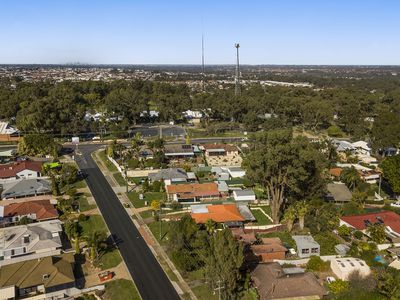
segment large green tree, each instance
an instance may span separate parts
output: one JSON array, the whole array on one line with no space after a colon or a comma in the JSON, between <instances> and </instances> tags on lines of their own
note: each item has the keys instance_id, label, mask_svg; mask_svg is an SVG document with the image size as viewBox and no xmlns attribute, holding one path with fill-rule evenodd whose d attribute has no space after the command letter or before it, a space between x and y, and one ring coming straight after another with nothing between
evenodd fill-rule
<instances>
[{"instance_id":1,"label":"large green tree","mask_svg":"<svg viewBox=\"0 0 400 300\"><path fill-rule=\"evenodd\" d=\"M388 147L393 147L393 146L397 147L400 143L400 114L393 112L381 112L375 120L372 129L372 144L374 149L378 149Z\"/></svg>"},{"instance_id":2,"label":"large green tree","mask_svg":"<svg viewBox=\"0 0 400 300\"><path fill-rule=\"evenodd\" d=\"M273 221L278 224L282 209L288 197L295 199L305 199L320 195L324 192L324 183L321 174L325 161L321 153L317 151L315 147L304 138L301 137L293 138L291 130L274 130L256 134L252 142L251 150L244 160L243 165L246 169L248 178L261 185L267 190L270 197L270 202Z\"/></svg>"},{"instance_id":3,"label":"large green tree","mask_svg":"<svg viewBox=\"0 0 400 300\"><path fill-rule=\"evenodd\" d=\"M398 155L391 157L387 158L382 162L381 167L383 171L384 176L390 184L392 189L396 194L400 194L400 155Z\"/></svg>"}]
</instances>

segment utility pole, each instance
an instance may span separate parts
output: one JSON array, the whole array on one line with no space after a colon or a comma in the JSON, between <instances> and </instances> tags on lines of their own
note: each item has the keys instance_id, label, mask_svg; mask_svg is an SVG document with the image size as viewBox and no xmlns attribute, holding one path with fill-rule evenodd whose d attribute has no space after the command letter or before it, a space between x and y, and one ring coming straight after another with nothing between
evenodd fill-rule
<instances>
[{"instance_id":1,"label":"utility pole","mask_svg":"<svg viewBox=\"0 0 400 300\"><path fill-rule=\"evenodd\" d=\"M238 96L241 94L240 85L240 74L239 57L239 50L240 46L239 43L237 43L235 44L236 52L236 59L237 59L236 63L235 80L235 95Z\"/></svg>"},{"instance_id":2,"label":"utility pole","mask_svg":"<svg viewBox=\"0 0 400 300\"><path fill-rule=\"evenodd\" d=\"M162 207L161 202L160 200L159 207L159 216L160 232L160 242L162 238Z\"/></svg>"}]
</instances>

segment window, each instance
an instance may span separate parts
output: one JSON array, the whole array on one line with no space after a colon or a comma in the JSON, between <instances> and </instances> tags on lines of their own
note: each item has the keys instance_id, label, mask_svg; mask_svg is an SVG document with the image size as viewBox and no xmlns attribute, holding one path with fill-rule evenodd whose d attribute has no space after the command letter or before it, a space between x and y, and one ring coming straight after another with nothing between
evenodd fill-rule
<instances>
[{"instance_id":1,"label":"window","mask_svg":"<svg viewBox=\"0 0 400 300\"><path fill-rule=\"evenodd\" d=\"M364 266L364 263L360 261L358 262L361 264L359 265Z\"/></svg>"},{"instance_id":2,"label":"window","mask_svg":"<svg viewBox=\"0 0 400 300\"><path fill-rule=\"evenodd\" d=\"M353 262L350 262L350 264L352 267L356 267L355 266Z\"/></svg>"},{"instance_id":3,"label":"window","mask_svg":"<svg viewBox=\"0 0 400 300\"><path fill-rule=\"evenodd\" d=\"M310 253L310 249L306 248L308 249L302 249L302 254L309 254Z\"/></svg>"},{"instance_id":4,"label":"window","mask_svg":"<svg viewBox=\"0 0 400 300\"><path fill-rule=\"evenodd\" d=\"M317 248L312 248L311 251L311 253L319 253L319 249Z\"/></svg>"},{"instance_id":5,"label":"window","mask_svg":"<svg viewBox=\"0 0 400 300\"><path fill-rule=\"evenodd\" d=\"M48 274L43 274L42 277L43 280L45 280L49 279L50 275Z\"/></svg>"},{"instance_id":6,"label":"window","mask_svg":"<svg viewBox=\"0 0 400 300\"><path fill-rule=\"evenodd\" d=\"M11 256L14 256L15 254L15 250L13 248L11 251Z\"/></svg>"}]
</instances>

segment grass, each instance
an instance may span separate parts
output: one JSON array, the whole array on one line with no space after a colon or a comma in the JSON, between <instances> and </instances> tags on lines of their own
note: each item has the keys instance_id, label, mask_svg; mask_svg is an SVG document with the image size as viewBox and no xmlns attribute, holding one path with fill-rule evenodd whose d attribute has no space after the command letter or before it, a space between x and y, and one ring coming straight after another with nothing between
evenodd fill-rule
<instances>
[{"instance_id":1,"label":"grass","mask_svg":"<svg viewBox=\"0 0 400 300\"><path fill-rule=\"evenodd\" d=\"M119 265L122 261L122 259L118 249L110 247L106 251L100 258L98 262L97 261L96 266L98 266L103 270L113 268Z\"/></svg>"},{"instance_id":2,"label":"grass","mask_svg":"<svg viewBox=\"0 0 400 300\"><path fill-rule=\"evenodd\" d=\"M151 218L153 216L153 212L152 210L148 210L146 211L140 212L140 215L143 216L141 217L145 219L147 218Z\"/></svg>"},{"instance_id":3,"label":"grass","mask_svg":"<svg viewBox=\"0 0 400 300\"><path fill-rule=\"evenodd\" d=\"M139 194L137 192L133 191L128 193L128 197L130 201L135 208L139 208L147 206L146 205L144 200L140 200L139 198Z\"/></svg>"},{"instance_id":4,"label":"grass","mask_svg":"<svg viewBox=\"0 0 400 300\"><path fill-rule=\"evenodd\" d=\"M271 207L268 205L262 205L264 206L259 206L264 212L270 216L271 216Z\"/></svg>"},{"instance_id":5,"label":"grass","mask_svg":"<svg viewBox=\"0 0 400 300\"><path fill-rule=\"evenodd\" d=\"M279 237L283 243L285 245L290 248L292 248L296 249L296 244L289 232L285 231L277 231L279 232L274 232L263 234L259 234L260 237Z\"/></svg>"},{"instance_id":6,"label":"grass","mask_svg":"<svg viewBox=\"0 0 400 300\"><path fill-rule=\"evenodd\" d=\"M99 154L98 154L103 163L106 165L107 169L111 172L117 172L118 170L114 164L112 163L111 162L107 157L105 150L104 151L100 151Z\"/></svg>"},{"instance_id":7,"label":"grass","mask_svg":"<svg viewBox=\"0 0 400 300\"><path fill-rule=\"evenodd\" d=\"M263 212L257 209L251 209L251 211L253 215L256 219L256 222L253 222L254 225L259 226L269 225L273 223L265 216Z\"/></svg>"},{"instance_id":8,"label":"grass","mask_svg":"<svg viewBox=\"0 0 400 300\"><path fill-rule=\"evenodd\" d=\"M105 284L106 288L106 291L104 295L104 299L107 300L141 300L141 298L133 282L125 279L121 279L117 280L111 281Z\"/></svg>"},{"instance_id":9,"label":"grass","mask_svg":"<svg viewBox=\"0 0 400 300\"><path fill-rule=\"evenodd\" d=\"M87 220L83 222L79 222L82 227L82 234L83 236L88 235L92 232L97 231L107 231L105 223L101 215L93 215L91 216L87 216Z\"/></svg>"},{"instance_id":10,"label":"grass","mask_svg":"<svg viewBox=\"0 0 400 300\"><path fill-rule=\"evenodd\" d=\"M121 173L119 172L115 173L113 175L114 178L120 186L126 186L126 182Z\"/></svg>"},{"instance_id":11,"label":"grass","mask_svg":"<svg viewBox=\"0 0 400 300\"><path fill-rule=\"evenodd\" d=\"M193 293L196 295L199 300L213 300L213 299L217 300L218 299L218 295L217 291L213 296L213 293L208 285L204 284L192 288Z\"/></svg>"},{"instance_id":12,"label":"grass","mask_svg":"<svg viewBox=\"0 0 400 300\"><path fill-rule=\"evenodd\" d=\"M77 200L79 203L79 207L81 212L84 212L93 209L97 207L95 204L89 204L87 198L87 196L81 193L80 193L78 198Z\"/></svg>"},{"instance_id":13,"label":"grass","mask_svg":"<svg viewBox=\"0 0 400 300\"><path fill-rule=\"evenodd\" d=\"M143 179L144 180L148 177L128 177L129 181L131 181L135 183L136 185L140 185Z\"/></svg>"},{"instance_id":14,"label":"grass","mask_svg":"<svg viewBox=\"0 0 400 300\"><path fill-rule=\"evenodd\" d=\"M166 242L166 237L168 233L169 229L169 222L162 221L162 235L160 240L160 223L158 222L153 222L147 225L157 240L162 244Z\"/></svg>"},{"instance_id":15,"label":"grass","mask_svg":"<svg viewBox=\"0 0 400 300\"><path fill-rule=\"evenodd\" d=\"M80 189L88 187L87 186L86 182L83 178L82 180L80 180L75 183L74 182L74 186L76 189Z\"/></svg>"}]
</instances>

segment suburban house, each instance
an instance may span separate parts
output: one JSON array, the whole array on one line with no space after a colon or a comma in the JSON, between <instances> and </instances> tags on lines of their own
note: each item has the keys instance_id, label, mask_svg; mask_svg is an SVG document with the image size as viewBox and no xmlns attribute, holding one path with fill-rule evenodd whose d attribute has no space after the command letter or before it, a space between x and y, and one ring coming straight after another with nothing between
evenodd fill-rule
<instances>
[{"instance_id":1,"label":"suburban house","mask_svg":"<svg viewBox=\"0 0 400 300\"><path fill-rule=\"evenodd\" d=\"M44 221L53 219L57 219L59 215L57 210L52 203L48 200L39 200L35 201L23 202L9 204L4 206L0 206L0 224L7 224L19 222L21 218L26 217L33 221Z\"/></svg>"},{"instance_id":2,"label":"suburban house","mask_svg":"<svg viewBox=\"0 0 400 300\"><path fill-rule=\"evenodd\" d=\"M10 265L4 266L0 268L0 299L53 299L64 299L68 298L68 290L75 287L74 265L75 263L73 254L62 254L64 255L53 256L37 259L19 262Z\"/></svg>"},{"instance_id":3,"label":"suburban house","mask_svg":"<svg viewBox=\"0 0 400 300\"><path fill-rule=\"evenodd\" d=\"M221 223L229 227L240 227L238 226L230 226L233 225L240 225L246 220L241 214L238 208L235 204L221 204L219 205L191 205L191 216L197 224L204 224L209 220L213 220L214 222Z\"/></svg>"},{"instance_id":4,"label":"suburban house","mask_svg":"<svg viewBox=\"0 0 400 300\"><path fill-rule=\"evenodd\" d=\"M339 279L343 280L347 280L349 279L349 275L354 272L358 272L361 276L365 277L371 273L371 271L369 267L366 263L366 262L358 258L348 257L344 257L346 258L335 258L331 260L330 266L333 272Z\"/></svg>"},{"instance_id":5,"label":"suburban house","mask_svg":"<svg viewBox=\"0 0 400 300\"><path fill-rule=\"evenodd\" d=\"M167 185L166 190L167 196L169 201L176 201L182 203L191 203L200 202L206 200L213 200L220 199L221 195L218 189L218 183L210 182L208 183L191 183L183 184Z\"/></svg>"},{"instance_id":6,"label":"suburban house","mask_svg":"<svg viewBox=\"0 0 400 300\"><path fill-rule=\"evenodd\" d=\"M357 155L358 154L366 155L370 156L371 154L372 149L369 146L367 142L363 141L359 141L352 143L352 144L355 149Z\"/></svg>"},{"instance_id":7,"label":"suburban house","mask_svg":"<svg viewBox=\"0 0 400 300\"><path fill-rule=\"evenodd\" d=\"M0 197L4 200L6 199L19 198L33 196L43 195L47 194L51 194L52 190L51 187L51 183L47 180L38 178L36 179L21 179L16 181L4 183L2 185L3 190Z\"/></svg>"},{"instance_id":8,"label":"suburban house","mask_svg":"<svg viewBox=\"0 0 400 300\"><path fill-rule=\"evenodd\" d=\"M19 130L9 124L8 122L0 122L0 141L18 141L19 139Z\"/></svg>"},{"instance_id":9,"label":"suburban house","mask_svg":"<svg viewBox=\"0 0 400 300\"><path fill-rule=\"evenodd\" d=\"M287 253L287 248L283 246L282 241L278 238L261 238L262 244L259 244L251 245L250 248L255 256L259 259L259 261L264 263L267 262L271 262L275 259L285 259L286 251Z\"/></svg>"},{"instance_id":10,"label":"suburban house","mask_svg":"<svg viewBox=\"0 0 400 300\"><path fill-rule=\"evenodd\" d=\"M19 161L21 162L9 163L11 164L0 165L0 183L3 182L15 180L20 179L28 179L37 178L41 177L42 167L42 162L26 161Z\"/></svg>"},{"instance_id":11,"label":"suburban house","mask_svg":"<svg viewBox=\"0 0 400 300\"><path fill-rule=\"evenodd\" d=\"M342 183L331 183L327 184L327 190L328 192L325 197L327 201L332 201L336 203L345 203L350 201L352 197L352 194L346 185Z\"/></svg>"},{"instance_id":12,"label":"suburban house","mask_svg":"<svg viewBox=\"0 0 400 300\"><path fill-rule=\"evenodd\" d=\"M174 183L181 182L187 182L188 176L188 175L185 170L184 170L180 168L169 168L167 169L162 169L160 170L156 173L149 173L148 177L151 182L160 181L164 181L165 185L170 185Z\"/></svg>"},{"instance_id":13,"label":"suburban house","mask_svg":"<svg viewBox=\"0 0 400 300\"><path fill-rule=\"evenodd\" d=\"M171 159L180 159L191 158L195 156L192 145L184 144L169 144L164 146L164 154L166 158Z\"/></svg>"},{"instance_id":14,"label":"suburban house","mask_svg":"<svg viewBox=\"0 0 400 300\"><path fill-rule=\"evenodd\" d=\"M348 227L356 229L366 233L367 227L376 223L385 225L385 230L387 235L392 238L400 238L400 216L394 212L390 211L382 211L378 212L363 214L359 215L345 216L340 217L340 225L344 225Z\"/></svg>"},{"instance_id":15,"label":"suburban house","mask_svg":"<svg viewBox=\"0 0 400 300\"><path fill-rule=\"evenodd\" d=\"M356 147L351 143L347 141L335 139L333 139L332 142L333 146L335 147L337 152L347 152L354 153L356 149Z\"/></svg>"},{"instance_id":16,"label":"suburban house","mask_svg":"<svg viewBox=\"0 0 400 300\"><path fill-rule=\"evenodd\" d=\"M309 257L313 255L315 255L319 256L320 254L320 245L314 240L312 236L308 235L299 235L295 236L292 236L296 243L297 249L297 253L300 258L304 258Z\"/></svg>"},{"instance_id":17,"label":"suburban house","mask_svg":"<svg viewBox=\"0 0 400 300\"><path fill-rule=\"evenodd\" d=\"M243 178L246 174L245 170L244 170L240 167L228 167L226 168L230 176L230 178Z\"/></svg>"},{"instance_id":18,"label":"suburban house","mask_svg":"<svg viewBox=\"0 0 400 300\"><path fill-rule=\"evenodd\" d=\"M314 274L310 272L305 273L303 269L297 268L283 268L279 263L273 262L275 263L258 264L251 274L251 276L259 294L260 300L275 299L283 299L287 300L292 299L320 299L327 294L327 292L324 287L320 285Z\"/></svg>"},{"instance_id":19,"label":"suburban house","mask_svg":"<svg viewBox=\"0 0 400 300\"><path fill-rule=\"evenodd\" d=\"M245 190L234 190L232 193L234 200L239 202L242 201L250 202L256 200L256 196L253 190L249 189Z\"/></svg>"},{"instance_id":20,"label":"suburban house","mask_svg":"<svg viewBox=\"0 0 400 300\"><path fill-rule=\"evenodd\" d=\"M354 168L357 170L360 177L364 182L371 184L377 183L379 181L381 174L381 172L375 170L361 165L359 164L348 164L350 163L345 164L341 164L337 163L338 167L343 168Z\"/></svg>"},{"instance_id":21,"label":"suburban house","mask_svg":"<svg viewBox=\"0 0 400 300\"><path fill-rule=\"evenodd\" d=\"M0 229L0 239L4 239L0 243L0 265L12 263L16 260L19 261L42 257L52 255L59 254L62 247L61 235L62 231L62 222L59 220L52 220L43 222L4 228Z\"/></svg>"},{"instance_id":22,"label":"suburban house","mask_svg":"<svg viewBox=\"0 0 400 300\"><path fill-rule=\"evenodd\" d=\"M214 166L240 166L242 162L242 159L239 154L239 148L233 145L218 143L213 144L204 144L199 147L204 151L205 157L209 165Z\"/></svg>"}]
</instances>

